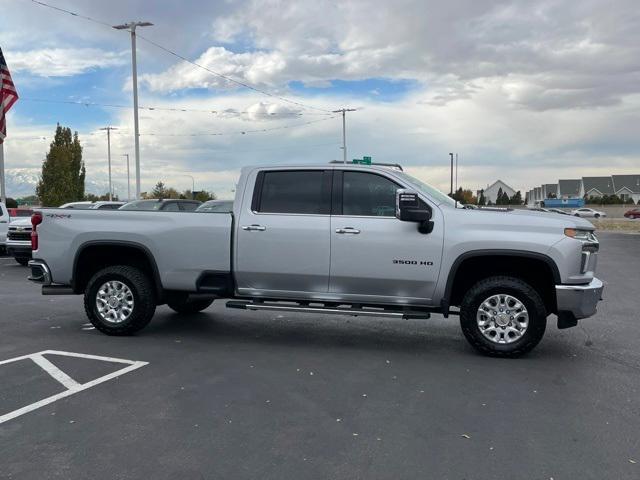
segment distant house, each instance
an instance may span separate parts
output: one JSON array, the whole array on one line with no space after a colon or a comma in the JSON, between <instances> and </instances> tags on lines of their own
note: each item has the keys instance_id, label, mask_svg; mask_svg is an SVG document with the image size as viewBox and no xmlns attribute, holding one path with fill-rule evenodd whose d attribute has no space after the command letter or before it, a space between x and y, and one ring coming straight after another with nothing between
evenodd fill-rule
<instances>
[{"instance_id":1,"label":"distant house","mask_svg":"<svg viewBox=\"0 0 640 480\"><path fill-rule=\"evenodd\" d=\"M614 193L624 201L627 201L630 197L637 204L640 199L640 175L613 175L612 178L614 189Z\"/></svg>"},{"instance_id":2,"label":"distant house","mask_svg":"<svg viewBox=\"0 0 640 480\"><path fill-rule=\"evenodd\" d=\"M542 193L543 199L552 198L553 198L557 197L558 193L558 185L556 184L543 184L542 187Z\"/></svg>"},{"instance_id":3,"label":"distant house","mask_svg":"<svg viewBox=\"0 0 640 480\"><path fill-rule=\"evenodd\" d=\"M516 192L515 190L501 180L497 180L497 181L490 185L485 188L483 193L485 198L488 204L489 201L494 204L496 203L497 197L500 190L505 193L511 198ZM477 193L478 199L481 192L480 189Z\"/></svg>"},{"instance_id":4,"label":"distant house","mask_svg":"<svg viewBox=\"0 0 640 480\"><path fill-rule=\"evenodd\" d=\"M558 181L558 198L582 198L582 179L562 179Z\"/></svg>"},{"instance_id":5,"label":"distant house","mask_svg":"<svg viewBox=\"0 0 640 480\"><path fill-rule=\"evenodd\" d=\"M611 176L604 176L600 177L582 177L584 197L602 197L606 195L612 195L615 193L613 181Z\"/></svg>"}]
</instances>

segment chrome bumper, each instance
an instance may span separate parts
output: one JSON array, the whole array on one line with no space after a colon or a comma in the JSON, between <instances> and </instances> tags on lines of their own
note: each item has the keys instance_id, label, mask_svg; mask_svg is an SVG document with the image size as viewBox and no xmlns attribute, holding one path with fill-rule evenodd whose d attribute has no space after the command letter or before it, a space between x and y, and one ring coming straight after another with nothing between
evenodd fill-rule
<instances>
[{"instance_id":1,"label":"chrome bumper","mask_svg":"<svg viewBox=\"0 0 640 480\"><path fill-rule=\"evenodd\" d=\"M569 312L577 319L585 318L594 315L596 312L597 303L602 299L603 286L603 282L596 277L589 284L583 285L556 285L557 308L558 312Z\"/></svg>"},{"instance_id":2,"label":"chrome bumper","mask_svg":"<svg viewBox=\"0 0 640 480\"><path fill-rule=\"evenodd\" d=\"M52 282L50 270L49 269L45 262L38 260L32 260L27 263L32 273L27 279L33 282L38 283L44 286L51 285Z\"/></svg>"}]
</instances>

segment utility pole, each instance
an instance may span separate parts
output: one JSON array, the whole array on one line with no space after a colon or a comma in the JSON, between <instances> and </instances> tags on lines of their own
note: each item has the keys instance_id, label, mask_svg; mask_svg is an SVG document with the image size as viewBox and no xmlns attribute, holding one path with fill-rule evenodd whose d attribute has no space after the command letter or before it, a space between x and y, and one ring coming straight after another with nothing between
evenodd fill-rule
<instances>
[{"instance_id":1,"label":"utility pole","mask_svg":"<svg viewBox=\"0 0 640 480\"><path fill-rule=\"evenodd\" d=\"M100 130L107 131L108 149L108 172L109 194L109 201L112 201L112 180L111 163L110 140L110 131L118 129L115 127L107 126L109 127L100 128Z\"/></svg>"},{"instance_id":2,"label":"utility pole","mask_svg":"<svg viewBox=\"0 0 640 480\"><path fill-rule=\"evenodd\" d=\"M450 191L450 195L453 196L453 169L454 155L453 153L449 153L451 160L451 174Z\"/></svg>"},{"instance_id":3,"label":"utility pole","mask_svg":"<svg viewBox=\"0 0 640 480\"><path fill-rule=\"evenodd\" d=\"M114 29L123 30L129 30L131 35L132 63L133 92L134 124L135 161L136 173L136 199L139 199L140 195L140 159L139 136L138 105L137 67L136 48L136 28L141 27L152 26L153 24L149 22L130 22L125 24L113 26Z\"/></svg>"},{"instance_id":4,"label":"utility pole","mask_svg":"<svg viewBox=\"0 0 640 480\"><path fill-rule=\"evenodd\" d=\"M342 145L343 153L343 163L347 164L347 159L346 136L346 112L353 112L357 109L347 109L343 108L338 110L335 110L331 113L341 113L342 115L343 138L343 147Z\"/></svg>"},{"instance_id":5,"label":"utility pole","mask_svg":"<svg viewBox=\"0 0 640 480\"><path fill-rule=\"evenodd\" d=\"M123 154L122 156L126 157L127 161L127 201L131 201L130 181L130 175L129 158L129 154Z\"/></svg>"},{"instance_id":6,"label":"utility pole","mask_svg":"<svg viewBox=\"0 0 640 480\"><path fill-rule=\"evenodd\" d=\"M5 178L6 172L5 174L4 155L4 143L0 141L0 201L6 205L6 193Z\"/></svg>"},{"instance_id":7,"label":"utility pole","mask_svg":"<svg viewBox=\"0 0 640 480\"><path fill-rule=\"evenodd\" d=\"M192 199L195 199L195 180L193 176L188 174L183 174L183 176L191 178L192 182L192 191L191 189L192 195Z\"/></svg>"}]
</instances>

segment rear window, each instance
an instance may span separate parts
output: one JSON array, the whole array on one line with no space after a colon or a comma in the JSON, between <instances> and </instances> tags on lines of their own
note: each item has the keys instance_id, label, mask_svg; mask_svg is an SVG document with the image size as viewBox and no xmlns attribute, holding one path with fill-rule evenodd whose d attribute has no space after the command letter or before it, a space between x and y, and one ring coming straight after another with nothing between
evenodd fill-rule
<instances>
[{"instance_id":1,"label":"rear window","mask_svg":"<svg viewBox=\"0 0 640 480\"><path fill-rule=\"evenodd\" d=\"M316 171L269 171L264 173L257 211L267 213L317 214L327 213L326 193L322 187L328 183L323 182L324 172L319 170Z\"/></svg>"},{"instance_id":2,"label":"rear window","mask_svg":"<svg viewBox=\"0 0 640 480\"><path fill-rule=\"evenodd\" d=\"M141 200L139 201L134 201L126 204L119 209L124 210L129 210L152 211L156 211L161 209L163 202L156 200Z\"/></svg>"}]
</instances>

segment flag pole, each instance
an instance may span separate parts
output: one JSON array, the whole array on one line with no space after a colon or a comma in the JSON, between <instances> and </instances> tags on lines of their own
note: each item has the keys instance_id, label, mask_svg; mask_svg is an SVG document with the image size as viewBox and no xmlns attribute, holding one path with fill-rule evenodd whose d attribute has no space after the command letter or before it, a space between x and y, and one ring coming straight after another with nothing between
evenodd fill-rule
<instances>
[{"instance_id":1,"label":"flag pole","mask_svg":"<svg viewBox=\"0 0 640 480\"><path fill-rule=\"evenodd\" d=\"M6 199L5 178L4 152L4 142L0 142L0 201L6 205Z\"/></svg>"}]
</instances>

